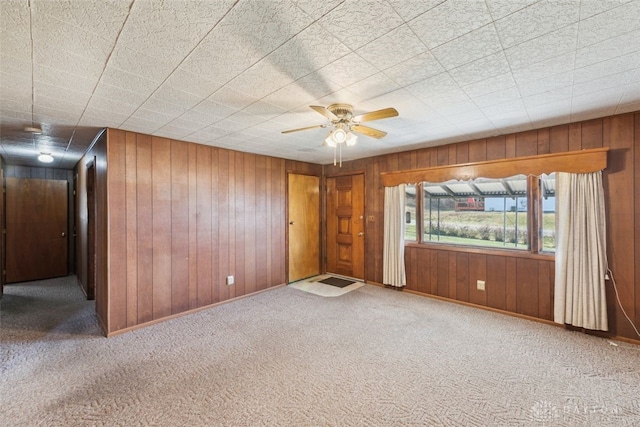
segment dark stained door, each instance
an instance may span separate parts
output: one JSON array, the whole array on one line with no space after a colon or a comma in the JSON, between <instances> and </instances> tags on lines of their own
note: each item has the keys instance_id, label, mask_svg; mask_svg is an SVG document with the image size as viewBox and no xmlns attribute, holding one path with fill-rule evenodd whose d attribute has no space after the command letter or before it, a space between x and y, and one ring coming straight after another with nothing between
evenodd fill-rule
<instances>
[{"instance_id":1,"label":"dark stained door","mask_svg":"<svg viewBox=\"0 0 640 427\"><path fill-rule=\"evenodd\" d=\"M67 200L68 194L67 181L53 180L6 178L6 283L12 283L58 277L67 275L68 238L67 221Z\"/></svg>"},{"instance_id":2,"label":"dark stained door","mask_svg":"<svg viewBox=\"0 0 640 427\"><path fill-rule=\"evenodd\" d=\"M327 178L327 272L338 274L360 279L364 279L364 250L365 246L364 225L364 174L359 174Z\"/></svg>"},{"instance_id":3,"label":"dark stained door","mask_svg":"<svg viewBox=\"0 0 640 427\"><path fill-rule=\"evenodd\" d=\"M320 274L320 185L319 177L289 173L288 178L288 217L289 221L288 236L288 255L289 283Z\"/></svg>"}]
</instances>

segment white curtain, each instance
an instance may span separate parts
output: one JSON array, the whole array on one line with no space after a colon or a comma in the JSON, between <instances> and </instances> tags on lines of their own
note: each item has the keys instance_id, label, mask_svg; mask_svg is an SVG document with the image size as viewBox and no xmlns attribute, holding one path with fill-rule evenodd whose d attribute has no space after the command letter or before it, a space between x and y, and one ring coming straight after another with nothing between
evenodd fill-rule
<instances>
[{"instance_id":1,"label":"white curtain","mask_svg":"<svg viewBox=\"0 0 640 427\"><path fill-rule=\"evenodd\" d=\"M606 256L606 235L604 198L602 180L602 171L582 174L556 173L556 252L554 308L554 322L562 324L568 324L594 330L608 330L605 290L605 277L607 265Z\"/></svg>"},{"instance_id":2,"label":"white curtain","mask_svg":"<svg viewBox=\"0 0 640 427\"><path fill-rule=\"evenodd\" d=\"M385 187L384 208L384 232L383 265L383 284L398 287L404 287L406 284L406 279L404 257L404 220L405 198L405 185L402 184L396 187Z\"/></svg>"}]
</instances>

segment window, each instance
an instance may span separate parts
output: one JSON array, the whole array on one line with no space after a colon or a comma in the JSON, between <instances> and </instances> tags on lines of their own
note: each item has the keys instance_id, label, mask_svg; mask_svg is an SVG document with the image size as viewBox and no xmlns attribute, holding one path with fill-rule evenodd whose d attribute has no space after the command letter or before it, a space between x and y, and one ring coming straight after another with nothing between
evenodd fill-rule
<instances>
[{"instance_id":1,"label":"window","mask_svg":"<svg viewBox=\"0 0 640 427\"><path fill-rule=\"evenodd\" d=\"M522 174L500 179L480 178L469 180L451 180L439 183L427 182L406 186L405 233L405 242L436 243L540 252L555 252L555 173L538 176ZM537 205L539 214L531 216ZM534 236L530 236L531 230L535 230Z\"/></svg>"},{"instance_id":2,"label":"window","mask_svg":"<svg viewBox=\"0 0 640 427\"><path fill-rule=\"evenodd\" d=\"M416 184L407 184L405 187L405 230L404 235L405 241L416 241L417 239L416 211L417 203L417 199Z\"/></svg>"},{"instance_id":3,"label":"window","mask_svg":"<svg viewBox=\"0 0 640 427\"><path fill-rule=\"evenodd\" d=\"M482 178L466 181L453 180L443 183L422 183L424 197L423 222L423 241L440 242L454 244L493 247L503 247L528 250L528 240L527 178L524 174L502 179L488 179Z\"/></svg>"},{"instance_id":4,"label":"window","mask_svg":"<svg viewBox=\"0 0 640 427\"><path fill-rule=\"evenodd\" d=\"M542 251L555 252L555 223L556 209L555 186L555 172L548 175L544 174L540 177L541 181L542 207L541 235L542 237Z\"/></svg>"},{"instance_id":5,"label":"window","mask_svg":"<svg viewBox=\"0 0 640 427\"><path fill-rule=\"evenodd\" d=\"M406 192L405 230L407 241L419 243L449 244L528 251L534 253L555 252L555 224L556 220L555 181L555 170L570 173L587 173L606 168L608 149L601 148L521 157L381 173L382 184L386 187L418 182L417 185L408 186Z\"/></svg>"}]
</instances>

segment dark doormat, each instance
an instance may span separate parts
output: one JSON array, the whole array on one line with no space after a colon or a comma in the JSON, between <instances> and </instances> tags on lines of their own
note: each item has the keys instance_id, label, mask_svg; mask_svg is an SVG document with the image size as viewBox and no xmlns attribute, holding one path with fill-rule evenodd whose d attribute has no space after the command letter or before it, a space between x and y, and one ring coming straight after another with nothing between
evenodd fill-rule
<instances>
[{"instance_id":1,"label":"dark doormat","mask_svg":"<svg viewBox=\"0 0 640 427\"><path fill-rule=\"evenodd\" d=\"M329 277L318 282L334 286L341 288L343 288L356 282L349 280L347 280L335 277Z\"/></svg>"}]
</instances>

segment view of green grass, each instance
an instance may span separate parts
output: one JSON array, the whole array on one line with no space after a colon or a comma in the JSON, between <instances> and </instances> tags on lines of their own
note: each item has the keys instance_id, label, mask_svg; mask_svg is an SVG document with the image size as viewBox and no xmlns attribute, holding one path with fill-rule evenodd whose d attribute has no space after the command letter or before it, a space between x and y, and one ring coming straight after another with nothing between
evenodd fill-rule
<instances>
[{"instance_id":1,"label":"view of green grass","mask_svg":"<svg viewBox=\"0 0 640 427\"><path fill-rule=\"evenodd\" d=\"M429 235L428 221L425 221L423 241L427 241L466 245L494 247L505 247L523 249L527 249L526 238L527 212L517 212L517 221L519 240L517 245L513 242L496 241L495 234L488 238L481 238L474 231L489 226L492 230L501 229L505 223L508 231L515 229L516 221L516 212L493 212L471 211L462 212L450 211L442 211L439 218L441 229L463 229L467 231L465 236L438 235L436 229L433 234ZM546 250L553 251L555 247L555 213L543 213L543 246ZM416 241L415 212L409 207L414 222L405 225L405 241ZM436 228L435 217L432 225Z\"/></svg>"}]
</instances>

